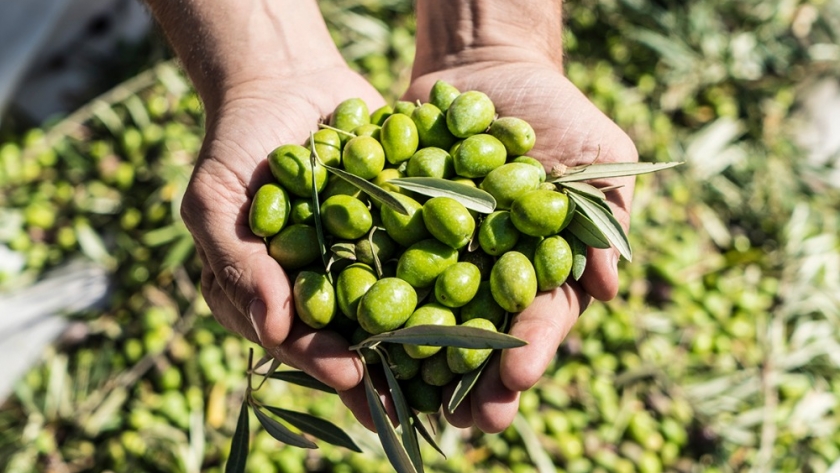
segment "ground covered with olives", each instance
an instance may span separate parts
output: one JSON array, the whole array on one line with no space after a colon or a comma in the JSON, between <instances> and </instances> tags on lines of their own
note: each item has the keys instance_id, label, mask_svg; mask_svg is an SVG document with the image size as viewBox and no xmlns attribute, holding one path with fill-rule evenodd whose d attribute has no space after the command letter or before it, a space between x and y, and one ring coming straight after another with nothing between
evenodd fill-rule
<instances>
[{"instance_id":1,"label":"ground covered with olives","mask_svg":"<svg viewBox=\"0 0 840 473\"><path fill-rule=\"evenodd\" d=\"M833 2L764 0L673 4L584 0L566 4L566 73L570 80L633 137L643 161L689 161L673 172L638 178L630 232L634 263L620 266L620 296L608 303L593 304L579 320L537 386L522 394L517 422L497 436L458 429L434 417L421 416L447 458L420 442L428 471L615 473L785 471L827 472L840 456L840 370L835 362L839 285L836 274L839 197L831 161L812 162L793 142L795 112L810 81L839 71L830 53L839 34ZM201 269L177 209L203 135L201 105L176 66L163 64L135 77L70 119L36 129L5 119L0 134L0 243L23 257L22 269L8 269L15 257L0 256L0 291L13 291L72 258L84 257L112 265L115 289L105 306L74 315L74 327L85 329L45 352L42 363L23 376L0 410L0 465L7 472L97 471L224 472L244 393L248 350L256 346L217 325L197 288ZM348 432L364 453L316 440L318 451L277 442L252 413L248 473L393 472L374 435L356 423L335 395L271 379L256 393L264 403L330 420ZM392 102L405 90L412 57L412 1L319 2L344 56ZM484 276L472 301L458 309L460 319L504 317L479 308L492 296ZM291 198L291 215L304 222L314 214L308 199ZM376 272L368 239L355 242L356 259ZM373 235L383 253L398 249L384 231ZM407 398L420 392L422 378L416 375L404 384ZM413 401L435 408L430 395Z\"/></svg>"}]
</instances>

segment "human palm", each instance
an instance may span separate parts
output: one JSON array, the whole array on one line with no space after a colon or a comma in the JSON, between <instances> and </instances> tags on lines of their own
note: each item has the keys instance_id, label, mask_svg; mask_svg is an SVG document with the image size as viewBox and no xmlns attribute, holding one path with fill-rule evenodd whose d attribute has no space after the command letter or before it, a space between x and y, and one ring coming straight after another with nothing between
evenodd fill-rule
<instances>
[{"instance_id":1,"label":"human palm","mask_svg":"<svg viewBox=\"0 0 840 473\"><path fill-rule=\"evenodd\" d=\"M529 155L541 161L548 171L560 164L568 166L596 162L633 162L639 157L630 138L591 103L554 65L528 62L494 60L469 64L428 73L415 77L404 99L428 101L429 91L436 80L444 80L462 91L481 90L493 100L498 116L518 116L531 124L537 137L535 146ZM590 250L586 269L580 281L567 284L551 292L540 294L529 308L512 319L510 333L529 342L527 346L505 351L493 360L470 396L449 419L453 424L461 426L475 425L484 431L497 432L508 426L518 410L518 393L531 387L541 376L556 352L557 348L592 298L608 300L617 294L617 253L614 249ZM623 186L607 193L610 204L618 220L627 230L634 183L632 177L603 181L595 185L618 185Z\"/></svg>"},{"instance_id":2,"label":"human palm","mask_svg":"<svg viewBox=\"0 0 840 473\"><path fill-rule=\"evenodd\" d=\"M262 345L279 360L306 371L339 391L351 389L361 381L362 366L341 336L328 331L316 332L295 321L289 277L268 254L263 240L251 234L248 222L249 201L260 186L273 180L265 158L277 146L290 143L303 144L323 116L329 115L338 103L350 97L361 97L372 107L379 107L385 101L365 80L344 66L283 78L264 77L233 87L226 87L224 96L205 102L219 105L207 109L207 132L190 184L184 197L181 213L195 240L197 250L204 264L201 280L203 294L215 317L226 328Z\"/></svg>"}]
</instances>

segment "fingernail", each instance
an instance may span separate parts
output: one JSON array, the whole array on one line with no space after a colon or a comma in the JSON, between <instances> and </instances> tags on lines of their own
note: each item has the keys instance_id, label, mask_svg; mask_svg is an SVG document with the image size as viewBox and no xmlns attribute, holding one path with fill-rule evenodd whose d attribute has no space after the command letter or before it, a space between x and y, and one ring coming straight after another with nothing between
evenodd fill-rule
<instances>
[{"instance_id":1,"label":"fingernail","mask_svg":"<svg viewBox=\"0 0 840 473\"><path fill-rule=\"evenodd\" d=\"M265 303L259 299L255 299L250 304L248 310L250 320L260 342L262 345L263 335L262 335L266 319L267 311Z\"/></svg>"}]
</instances>

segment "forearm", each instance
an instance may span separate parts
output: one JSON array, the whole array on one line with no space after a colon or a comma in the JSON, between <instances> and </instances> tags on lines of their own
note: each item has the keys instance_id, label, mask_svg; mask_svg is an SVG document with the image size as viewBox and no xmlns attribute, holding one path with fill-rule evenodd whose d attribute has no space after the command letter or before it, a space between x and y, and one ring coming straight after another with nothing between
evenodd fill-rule
<instances>
[{"instance_id":1,"label":"forearm","mask_svg":"<svg viewBox=\"0 0 840 473\"><path fill-rule=\"evenodd\" d=\"M562 69L562 0L526 0L522 1L500 0L417 0L417 52L413 74L415 77L442 69L454 67L467 63L498 60L502 58L515 57L527 61L548 61Z\"/></svg>"},{"instance_id":2,"label":"forearm","mask_svg":"<svg viewBox=\"0 0 840 473\"><path fill-rule=\"evenodd\" d=\"M208 108L212 108L231 87L261 79L286 76L299 72L345 64L328 33L316 0L147 0L150 8Z\"/></svg>"}]
</instances>

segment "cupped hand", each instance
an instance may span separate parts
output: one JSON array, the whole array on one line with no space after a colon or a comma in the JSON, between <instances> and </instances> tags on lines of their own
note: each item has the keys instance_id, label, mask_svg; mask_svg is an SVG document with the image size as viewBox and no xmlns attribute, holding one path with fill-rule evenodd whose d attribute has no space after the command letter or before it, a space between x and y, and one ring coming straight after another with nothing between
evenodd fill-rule
<instances>
[{"instance_id":1,"label":"cupped hand","mask_svg":"<svg viewBox=\"0 0 840 473\"><path fill-rule=\"evenodd\" d=\"M569 166L595 162L632 162L638 159L637 151L631 140L619 127L596 108L562 73L558 66L546 61L525 61L515 55L493 54L492 60L471 62L442 67L436 71L428 68L414 77L404 100L428 101L430 90L436 80L444 80L462 91L477 90L484 92L493 100L498 116L518 116L531 124L537 136L535 147L528 155L540 160L548 171L559 163ZM486 432L499 432L511 423L518 409L519 393L533 386L539 379L556 353L557 349L591 299L608 300L617 295L618 285L617 267L618 253L613 249L599 250L589 249L586 269L579 282L572 281L553 291L540 294L529 308L513 317L509 333L529 342L527 346L505 351L491 362L469 396L452 415L446 414L451 424L464 427L474 425ZM614 214L627 231L634 184L633 177L595 182L595 186L618 185L623 186L607 193Z\"/></svg>"},{"instance_id":2,"label":"cupped hand","mask_svg":"<svg viewBox=\"0 0 840 473\"><path fill-rule=\"evenodd\" d=\"M341 101L354 97L362 98L372 110L382 105L385 101L366 81L346 67L338 66L283 78L261 77L226 88L225 92L207 102L215 105L207 110L206 136L182 205L182 216L194 239L203 264L201 283L203 294L219 323L228 329L260 344L278 360L305 371L339 391L346 391L358 385L362 378L362 365L340 334L324 330L316 332L295 319L289 278L277 262L269 256L264 241L250 232L248 217L251 198L260 186L273 180L265 157L281 144L303 144L322 118L328 116Z\"/></svg>"}]
</instances>

